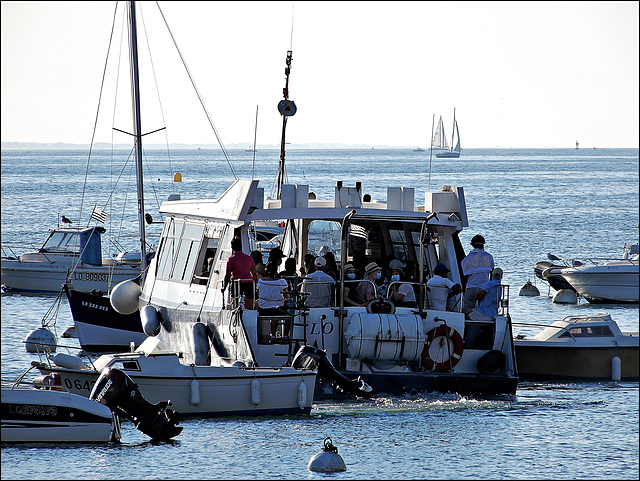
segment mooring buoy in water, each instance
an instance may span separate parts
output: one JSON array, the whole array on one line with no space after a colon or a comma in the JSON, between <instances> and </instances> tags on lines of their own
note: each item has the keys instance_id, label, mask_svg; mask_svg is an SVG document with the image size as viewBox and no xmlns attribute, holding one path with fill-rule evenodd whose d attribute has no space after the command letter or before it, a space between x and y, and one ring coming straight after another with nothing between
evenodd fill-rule
<instances>
[{"instance_id":1,"label":"mooring buoy in water","mask_svg":"<svg viewBox=\"0 0 640 481\"><path fill-rule=\"evenodd\" d=\"M541 295L537 287L531 283L531 280L529 280L519 289L518 294L520 296L528 296L532 297Z\"/></svg>"},{"instance_id":2,"label":"mooring buoy in water","mask_svg":"<svg viewBox=\"0 0 640 481\"><path fill-rule=\"evenodd\" d=\"M326 437L324 440L324 447L322 451L314 455L309 462L307 470L319 472L333 472L346 471L346 466L343 459L338 453L337 448L333 445L330 437Z\"/></svg>"},{"instance_id":3,"label":"mooring buoy in water","mask_svg":"<svg viewBox=\"0 0 640 481\"><path fill-rule=\"evenodd\" d=\"M557 291L555 295L553 296L552 301L553 303L570 304L577 304L577 294L573 290L569 289L562 289Z\"/></svg>"}]
</instances>

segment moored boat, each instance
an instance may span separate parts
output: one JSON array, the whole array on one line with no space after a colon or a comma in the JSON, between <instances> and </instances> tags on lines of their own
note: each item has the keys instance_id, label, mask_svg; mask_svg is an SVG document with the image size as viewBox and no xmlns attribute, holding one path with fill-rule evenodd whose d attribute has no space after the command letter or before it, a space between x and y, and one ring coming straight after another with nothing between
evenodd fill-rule
<instances>
[{"instance_id":1,"label":"moored boat","mask_svg":"<svg viewBox=\"0 0 640 481\"><path fill-rule=\"evenodd\" d=\"M530 338L519 334L514 340L519 375L522 379L541 380L639 380L639 340L638 333L623 332L609 314L600 313L596 315L569 316L543 327L542 331ZM532 326L523 323L519 326Z\"/></svg>"}]
</instances>

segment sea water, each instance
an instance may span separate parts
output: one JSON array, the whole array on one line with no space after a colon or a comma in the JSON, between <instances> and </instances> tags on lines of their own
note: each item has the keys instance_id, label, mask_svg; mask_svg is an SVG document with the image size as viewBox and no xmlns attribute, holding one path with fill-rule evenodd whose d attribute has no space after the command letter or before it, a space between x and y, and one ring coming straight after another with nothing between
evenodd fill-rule
<instances>
[{"instance_id":1,"label":"sea water","mask_svg":"<svg viewBox=\"0 0 640 481\"><path fill-rule=\"evenodd\" d=\"M590 383L520 382L515 396L476 398L434 393L405 397L377 396L372 399L315 403L310 416L183 420L184 431L171 443L156 443L124 422L122 443L96 446L2 446L1 479L638 479L638 382L610 382ZM515 334L535 334L538 330L518 323L548 324L566 316L608 312L624 331L639 331L639 305L553 304L554 291L535 277L532 267L551 253L561 257L619 257L624 243L638 243L639 181L638 149L466 149L459 159L440 159L407 149L325 150L290 149L286 154L288 183L307 184L319 199L333 199L336 180L350 187L361 181L364 193L384 202L388 185L414 187L416 204L423 204L425 192L439 190L444 185L464 186L470 226L459 235L467 252L472 235L483 234L487 249L505 273L503 283L511 285L510 309ZM1 174L1 243L41 245L61 214L84 226L94 205L109 212L105 237L119 233L131 236L106 247L116 253L120 248L139 249L133 160L124 165L120 153L93 151L89 167L87 151L2 151ZM150 151L145 154L145 208L158 221L158 205L172 193L188 198L218 198L236 177L258 178L269 196L275 181L279 151L264 149L254 153L230 149L226 160L219 150L192 149L174 152ZM16 379L38 356L25 352L23 341L28 332L47 322L59 334L73 324L66 298L54 309L55 296L5 294L1 295L2 379ZM307 471L308 461L323 448L324 437L329 437L348 467L345 472L328 475ZM541 290L538 297L517 296L519 288L529 279ZM161 224L147 225L148 243L156 243ZM61 339L60 344L78 347L77 339ZM183 182L174 182L174 173L180 172ZM82 222L77 221L82 199ZM116 212L127 214L124 223Z\"/></svg>"}]
</instances>

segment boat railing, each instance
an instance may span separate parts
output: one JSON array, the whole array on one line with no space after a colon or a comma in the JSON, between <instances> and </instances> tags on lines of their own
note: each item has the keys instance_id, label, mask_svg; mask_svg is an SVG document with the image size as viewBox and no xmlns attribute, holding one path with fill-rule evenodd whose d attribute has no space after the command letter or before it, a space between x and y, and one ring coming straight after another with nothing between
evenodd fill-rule
<instances>
[{"instance_id":1,"label":"boat railing","mask_svg":"<svg viewBox=\"0 0 640 481\"><path fill-rule=\"evenodd\" d=\"M18 242L7 241L2 243L1 250L3 258L13 258L17 259L23 253L31 251L35 252L40 250L41 245L36 245L32 243Z\"/></svg>"}]
</instances>

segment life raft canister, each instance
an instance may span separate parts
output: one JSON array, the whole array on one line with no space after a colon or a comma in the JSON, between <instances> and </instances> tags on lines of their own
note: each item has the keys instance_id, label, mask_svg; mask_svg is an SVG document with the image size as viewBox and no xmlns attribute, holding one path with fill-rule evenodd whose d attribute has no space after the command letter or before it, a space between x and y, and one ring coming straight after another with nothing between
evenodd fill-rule
<instances>
[{"instance_id":1,"label":"life raft canister","mask_svg":"<svg viewBox=\"0 0 640 481\"><path fill-rule=\"evenodd\" d=\"M463 339L459 332L450 327L447 336L447 328L443 325L433 329L427 334L427 338L422 353L422 362L426 370L441 372L448 371L459 362L464 348ZM447 344L449 339L453 345L451 349Z\"/></svg>"}]
</instances>

